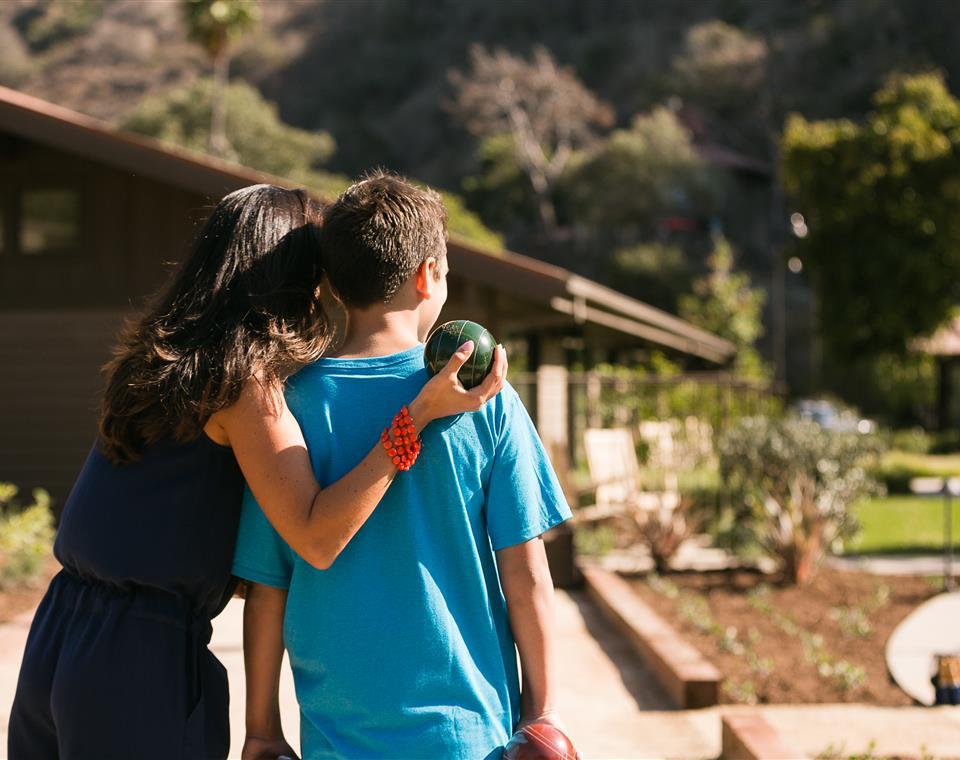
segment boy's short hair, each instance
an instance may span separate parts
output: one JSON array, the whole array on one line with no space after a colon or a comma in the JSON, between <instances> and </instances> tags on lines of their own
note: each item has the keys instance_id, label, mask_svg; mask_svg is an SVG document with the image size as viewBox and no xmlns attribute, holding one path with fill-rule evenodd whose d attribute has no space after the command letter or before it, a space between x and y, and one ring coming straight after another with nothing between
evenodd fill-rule
<instances>
[{"instance_id":1,"label":"boy's short hair","mask_svg":"<svg viewBox=\"0 0 960 760\"><path fill-rule=\"evenodd\" d=\"M402 178L382 170L368 175L348 188L326 209L320 235L321 257L331 287L346 306L363 308L378 302L387 302L426 259L432 257L439 259L445 255L447 234L445 209L441 198L435 191L416 187Z\"/></svg>"}]
</instances>

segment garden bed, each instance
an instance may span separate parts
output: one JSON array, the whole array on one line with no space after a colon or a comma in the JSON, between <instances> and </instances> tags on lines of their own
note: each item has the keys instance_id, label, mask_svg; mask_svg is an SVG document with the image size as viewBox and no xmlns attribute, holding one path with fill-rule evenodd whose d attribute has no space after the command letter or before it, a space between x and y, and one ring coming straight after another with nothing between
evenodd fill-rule
<instances>
[{"instance_id":1,"label":"garden bed","mask_svg":"<svg viewBox=\"0 0 960 760\"><path fill-rule=\"evenodd\" d=\"M908 577L889 578L823 569L805 588L778 586L759 573L742 571L723 573L682 573L631 579L636 592L719 668L724 677L720 695L722 703L807 703L858 702L880 705L910 705L912 700L889 680L884 657L885 644L898 623L921 603L938 592L938 587L923 579Z\"/></svg>"}]
</instances>

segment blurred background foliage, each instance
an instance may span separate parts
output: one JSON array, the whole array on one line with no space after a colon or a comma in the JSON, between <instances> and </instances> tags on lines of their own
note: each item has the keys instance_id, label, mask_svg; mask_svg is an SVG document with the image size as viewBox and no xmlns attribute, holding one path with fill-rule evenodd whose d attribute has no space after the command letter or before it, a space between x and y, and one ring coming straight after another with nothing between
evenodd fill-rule
<instances>
[{"instance_id":1,"label":"blurred background foliage","mask_svg":"<svg viewBox=\"0 0 960 760\"><path fill-rule=\"evenodd\" d=\"M958 106L951 92L960 73L960 46L954 44L960 5L929 0L707 0L684 4L628 0L489 3L479 0L346 3L329 0L289 3L219 0L149 3L126 0L6 0L0 7L0 82L128 128L196 150L209 150L333 195L364 170L382 164L445 191L454 232L494 251L506 247L567 267L721 333L742 347L737 374L770 378L778 351L777 374L797 394L833 392L893 425L930 424L935 382L933 361L910 350L915 338L936 328L956 303L960 264L957 164ZM222 82L225 144L214 150L210 127L217 80ZM507 76L514 91L503 103L473 96ZM804 214L803 236L791 237L790 213Z\"/></svg>"}]
</instances>

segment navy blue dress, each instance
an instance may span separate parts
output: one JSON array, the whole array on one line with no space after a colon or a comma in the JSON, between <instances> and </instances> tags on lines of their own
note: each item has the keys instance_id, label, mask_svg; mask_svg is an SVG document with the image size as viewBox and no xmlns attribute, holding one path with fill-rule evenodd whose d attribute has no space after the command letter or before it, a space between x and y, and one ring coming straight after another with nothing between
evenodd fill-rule
<instances>
[{"instance_id":1,"label":"navy blue dress","mask_svg":"<svg viewBox=\"0 0 960 760\"><path fill-rule=\"evenodd\" d=\"M64 507L54 551L64 568L53 580L36 613L27 642L9 725L9 760L223 760L229 749L228 689L225 669L208 649L212 620L223 608L234 590L230 571L244 481L231 450L202 435L186 445L167 440L149 447L136 463L116 466L94 446Z\"/></svg>"}]
</instances>

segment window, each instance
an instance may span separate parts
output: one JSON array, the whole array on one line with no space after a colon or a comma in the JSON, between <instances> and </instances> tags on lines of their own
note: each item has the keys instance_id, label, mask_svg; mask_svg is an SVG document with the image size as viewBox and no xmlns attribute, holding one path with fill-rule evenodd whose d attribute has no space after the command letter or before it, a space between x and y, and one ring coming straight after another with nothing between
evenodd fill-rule
<instances>
[{"instance_id":1,"label":"window","mask_svg":"<svg viewBox=\"0 0 960 760\"><path fill-rule=\"evenodd\" d=\"M66 252L78 248L80 243L80 201L79 194L76 190L44 188L45 189L24 189L20 196L19 252L24 255L36 255L57 252Z\"/></svg>"}]
</instances>

